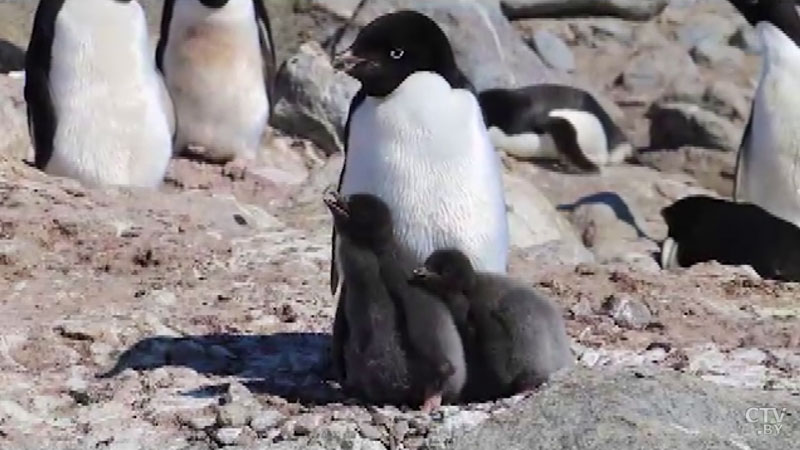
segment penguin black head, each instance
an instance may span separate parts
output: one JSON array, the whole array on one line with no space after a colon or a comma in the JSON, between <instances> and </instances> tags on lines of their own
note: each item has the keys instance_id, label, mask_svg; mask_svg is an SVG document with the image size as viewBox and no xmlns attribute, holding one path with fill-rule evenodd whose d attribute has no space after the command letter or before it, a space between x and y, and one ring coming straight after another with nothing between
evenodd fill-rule
<instances>
[{"instance_id":1,"label":"penguin black head","mask_svg":"<svg viewBox=\"0 0 800 450\"><path fill-rule=\"evenodd\" d=\"M350 49L335 59L336 69L344 70L362 83L362 88L367 95L375 97L385 97L393 91L410 75L419 71L435 72L452 83L462 77L456 65L451 46L447 37L440 27L430 18L418 12L409 10L402 10L377 18L361 30Z\"/></svg>"},{"instance_id":2,"label":"penguin black head","mask_svg":"<svg viewBox=\"0 0 800 450\"><path fill-rule=\"evenodd\" d=\"M223 7L226 6L229 0L199 0L205 7L213 9L218 9Z\"/></svg>"},{"instance_id":3,"label":"penguin black head","mask_svg":"<svg viewBox=\"0 0 800 450\"><path fill-rule=\"evenodd\" d=\"M334 192L325 195L324 202L330 210L333 216L336 229L344 236L359 244L373 248L382 247L391 241L393 234L392 216L388 206L378 197L368 194L354 194L345 198Z\"/></svg>"},{"instance_id":4,"label":"penguin black head","mask_svg":"<svg viewBox=\"0 0 800 450\"><path fill-rule=\"evenodd\" d=\"M679 241L688 238L701 220L703 216L710 212L719 211L724 204L724 201L710 197L697 195L683 198L664 208L661 213L667 224L669 237Z\"/></svg>"},{"instance_id":5,"label":"penguin black head","mask_svg":"<svg viewBox=\"0 0 800 450\"><path fill-rule=\"evenodd\" d=\"M800 32L800 18L797 13L796 6L797 0L729 0L739 11L751 25L755 25L761 22L768 22L772 24L789 36L797 36Z\"/></svg>"},{"instance_id":6,"label":"penguin black head","mask_svg":"<svg viewBox=\"0 0 800 450\"><path fill-rule=\"evenodd\" d=\"M440 293L456 292L465 293L472 289L476 281L476 273L469 259L462 251L455 249L441 249L432 253L425 262L423 267L418 268L413 271L412 282L429 288Z\"/></svg>"}]
</instances>

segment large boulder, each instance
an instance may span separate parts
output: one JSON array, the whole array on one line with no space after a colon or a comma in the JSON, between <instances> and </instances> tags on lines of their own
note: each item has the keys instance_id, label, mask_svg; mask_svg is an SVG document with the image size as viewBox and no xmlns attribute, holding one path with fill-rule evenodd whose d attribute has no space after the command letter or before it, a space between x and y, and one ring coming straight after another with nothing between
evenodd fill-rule
<instances>
[{"instance_id":1,"label":"large boulder","mask_svg":"<svg viewBox=\"0 0 800 450\"><path fill-rule=\"evenodd\" d=\"M543 390L511 409L508 413L456 438L451 448L455 450L527 450L565 448L585 450L649 449L653 450L740 449L780 450L796 447L796 431L799 419L794 413L800 406L800 398L789 396L784 393L740 390L722 387L687 376L674 374L609 373L582 369L560 377Z\"/></svg>"},{"instance_id":2,"label":"large boulder","mask_svg":"<svg viewBox=\"0 0 800 450\"><path fill-rule=\"evenodd\" d=\"M560 77L546 67L539 57L523 41L503 15L497 0L366 0L361 8L353 8L353 16L336 48L343 49L351 44L358 30L379 16L400 9L414 9L428 15L438 23L449 37L459 66L470 79L478 90L500 87L515 87L548 81L558 81ZM340 2L334 2L337 6L336 10L342 13Z\"/></svg>"},{"instance_id":3,"label":"large boulder","mask_svg":"<svg viewBox=\"0 0 800 450\"><path fill-rule=\"evenodd\" d=\"M647 20L660 13L670 0L502 0L503 9L507 16L512 19L543 17L577 17L610 16L633 20Z\"/></svg>"},{"instance_id":4,"label":"large boulder","mask_svg":"<svg viewBox=\"0 0 800 450\"><path fill-rule=\"evenodd\" d=\"M341 72L335 71L331 65L329 57L317 43L312 41L301 46L298 53L286 61L279 71L276 84L275 105L271 117L271 124L285 132L306 137L314 142L329 154L334 153L343 149L343 130L351 100L357 91L360 83Z\"/></svg>"}]
</instances>

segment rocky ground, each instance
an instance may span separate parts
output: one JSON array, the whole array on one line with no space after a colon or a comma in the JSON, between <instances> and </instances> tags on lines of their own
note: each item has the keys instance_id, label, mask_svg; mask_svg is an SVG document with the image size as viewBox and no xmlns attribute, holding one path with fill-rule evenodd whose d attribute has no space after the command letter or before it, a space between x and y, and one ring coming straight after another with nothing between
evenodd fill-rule
<instances>
[{"instance_id":1,"label":"rocky ground","mask_svg":"<svg viewBox=\"0 0 800 450\"><path fill-rule=\"evenodd\" d=\"M186 160L174 160L164 187L157 192L122 189L90 189L71 181L47 177L21 161L29 155L20 76L0 77L0 449L205 449L218 447L297 449L531 449L535 448L786 449L796 446L800 423L800 285L761 280L750 268L705 264L672 273L659 269L657 243L666 232L659 210L689 193L729 194L735 153L758 71L758 44L751 31L725 1L667 1L612 0L584 15L585 1L509 1L471 0L299 1L269 0L284 66L274 121L283 130L244 179L227 178L219 167ZM503 157L513 245L511 273L551 296L563 309L579 368L560 376L536 393L487 404L448 406L433 414L359 404L343 396L329 378L327 356L334 305L328 287L330 220L321 202L321 193L339 175L341 118L355 84L331 69L324 49L336 47L337 29L354 14L350 30L383 10L406 3L443 16L449 33L470 30L456 46L460 61L483 88L552 79L588 87L608 103L640 150L624 165L607 167L598 175L571 175L555 164ZM35 1L0 0L0 72L17 69ZM157 1L146 1L153 25L158 21ZM751 408L771 408L786 415L766 417ZM478 58L465 44L484 45ZM505 45L492 48L487 32Z\"/></svg>"}]
</instances>

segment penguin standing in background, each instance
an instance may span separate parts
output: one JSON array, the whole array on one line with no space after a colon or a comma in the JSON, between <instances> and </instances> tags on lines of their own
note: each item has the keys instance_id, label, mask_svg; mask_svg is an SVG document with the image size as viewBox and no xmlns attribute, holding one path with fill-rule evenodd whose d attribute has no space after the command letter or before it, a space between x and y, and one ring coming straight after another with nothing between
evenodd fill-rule
<instances>
[{"instance_id":1,"label":"penguin standing in background","mask_svg":"<svg viewBox=\"0 0 800 450\"><path fill-rule=\"evenodd\" d=\"M165 0L160 35L156 53L157 66L164 74L168 88L173 100L178 121L176 141L177 149L210 161L228 163L228 170L242 171L250 161L256 158L269 117L272 85L276 68L275 51L267 12L261 0Z\"/></svg>"},{"instance_id":2,"label":"penguin standing in background","mask_svg":"<svg viewBox=\"0 0 800 450\"><path fill-rule=\"evenodd\" d=\"M633 148L622 131L596 99L586 91L568 86L551 84L540 84L517 89L492 89L481 92L479 97L492 141L496 147L516 156L531 158L559 158L572 167L584 172L597 172L603 165L620 163L633 152Z\"/></svg>"},{"instance_id":3,"label":"penguin standing in background","mask_svg":"<svg viewBox=\"0 0 800 450\"><path fill-rule=\"evenodd\" d=\"M26 79L24 92L27 105L30 132L35 149L35 165L49 174L74 178L90 185L122 185L152 187L160 186L172 154L172 131L170 127L174 120L168 95L152 60L144 12L136 0L42 0L38 5L25 63Z\"/></svg>"},{"instance_id":4,"label":"penguin standing in background","mask_svg":"<svg viewBox=\"0 0 800 450\"><path fill-rule=\"evenodd\" d=\"M751 203L759 206L776 216L800 226L800 47L800 18L797 13L794 0L729 0L752 25L754 25L764 45L763 60L760 79L752 104L751 113L738 155L734 195L735 201Z\"/></svg>"}]
</instances>

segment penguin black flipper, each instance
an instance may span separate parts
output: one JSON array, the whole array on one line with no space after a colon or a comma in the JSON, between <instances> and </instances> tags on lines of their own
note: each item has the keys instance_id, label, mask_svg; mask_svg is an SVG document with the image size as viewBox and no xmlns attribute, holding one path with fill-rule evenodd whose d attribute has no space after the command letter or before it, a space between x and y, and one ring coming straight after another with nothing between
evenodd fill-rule
<instances>
[{"instance_id":1,"label":"penguin black flipper","mask_svg":"<svg viewBox=\"0 0 800 450\"><path fill-rule=\"evenodd\" d=\"M164 69L163 62L169 36L170 26L174 10L175 0L164 0L164 4L160 26L160 35L156 50L156 65L160 72L164 74Z\"/></svg>"},{"instance_id":2,"label":"penguin black flipper","mask_svg":"<svg viewBox=\"0 0 800 450\"><path fill-rule=\"evenodd\" d=\"M356 94L352 100L349 109L343 135L344 149L345 156L343 166L340 172L340 176L337 185L336 192L340 192L346 169L346 163L347 147L349 139L351 120L355 111L363 102L367 96L364 90L360 89ZM330 284L331 292L335 294L337 288L339 283L339 277L336 258L337 246L336 242L337 236L335 227L332 227L332 242L330 280Z\"/></svg>"},{"instance_id":3,"label":"penguin black flipper","mask_svg":"<svg viewBox=\"0 0 800 450\"><path fill-rule=\"evenodd\" d=\"M752 115L754 100L751 104L751 111L742 139L738 152L734 174L735 174L733 194L733 201L741 201L741 184L743 180L741 179L743 171L744 157L746 153L745 149L749 147L752 134L753 122L753 113Z\"/></svg>"},{"instance_id":4,"label":"penguin black flipper","mask_svg":"<svg viewBox=\"0 0 800 450\"><path fill-rule=\"evenodd\" d=\"M274 85L277 69L276 49L274 43L269 16L262 0L253 0L255 15L259 33L259 40L261 48L267 94L271 106L274 100Z\"/></svg>"},{"instance_id":5,"label":"penguin black flipper","mask_svg":"<svg viewBox=\"0 0 800 450\"><path fill-rule=\"evenodd\" d=\"M571 122L565 118L557 117L550 117L542 127L549 133L557 147L569 164L578 168L581 172L590 173L600 173L600 167L594 162L590 160L584 152L580 150L577 132Z\"/></svg>"},{"instance_id":6,"label":"penguin black flipper","mask_svg":"<svg viewBox=\"0 0 800 450\"><path fill-rule=\"evenodd\" d=\"M24 94L27 105L28 122L29 130L35 149L35 166L43 170L52 156L57 119L49 88L49 75L51 63L52 51L57 16L65 0L42 0L37 9L34 20L32 36L27 50L25 63L26 75Z\"/></svg>"}]
</instances>

